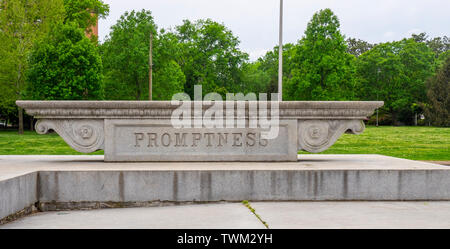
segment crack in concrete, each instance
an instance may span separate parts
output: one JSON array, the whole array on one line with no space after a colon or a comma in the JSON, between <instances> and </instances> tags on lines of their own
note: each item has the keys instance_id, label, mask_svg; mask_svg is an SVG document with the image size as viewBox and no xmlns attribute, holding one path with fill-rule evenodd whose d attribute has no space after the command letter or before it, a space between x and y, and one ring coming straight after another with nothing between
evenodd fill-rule
<instances>
[{"instance_id":1,"label":"crack in concrete","mask_svg":"<svg viewBox=\"0 0 450 249\"><path fill-rule=\"evenodd\" d=\"M256 211L251 205L249 201L244 200L243 202L242 200L242 204L251 211L260 222L268 229L270 229L268 223L262 219L260 215L256 213Z\"/></svg>"}]
</instances>

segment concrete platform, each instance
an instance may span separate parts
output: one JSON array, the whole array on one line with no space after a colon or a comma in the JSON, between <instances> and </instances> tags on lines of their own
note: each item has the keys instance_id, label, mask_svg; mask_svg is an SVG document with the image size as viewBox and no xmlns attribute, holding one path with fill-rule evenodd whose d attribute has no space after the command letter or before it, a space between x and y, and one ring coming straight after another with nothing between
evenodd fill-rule
<instances>
[{"instance_id":1,"label":"concrete platform","mask_svg":"<svg viewBox=\"0 0 450 249\"><path fill-rule=\"evenodd\" d=\"M298 162L286 163L103 163L103 156L0 156L0 220L35 205L42 211L63 210L86 208L151 206L163 203L220 202L239 202L243 200L256 201L441 201L450 200L450 167L434 164L374 155L302 155Z\"/></svg>"},{"instance_id":2,"label":"concrete platform","mask_svg":"<svg viewBox=\"0 0 450 249\"><path fill-rule=\"evenodd\" d=\"M299 202L284 202L282 203L252 203L252 207L256 209L257 213L269 224L270 228L277 229L450 229L450 202Z\"/></svg>"},{"instance_id":3,"label":"concrete platform","mask_svg":"<svg viewBox=\"0 0 450 249\"><path fill-rule=\"evenodd\" d=\"M260 218L266 222L270 229L450 229L450 202L268 202L250 203ZM266 229L261 221L242 204L208 204L206 205L196 205L161 207L75 211L67 211L38 213L0 227L0 229Z\"/></svg>"},{"instance_id":4,"label":"concrete platform","mask_svg":"<svg viewBox=\"0 0 450 249\"><path fill-rule=\"evenodd\" d=\"M110 209L102 210L78 211L71 211L38 213L9 224L0 227L0 229L13 229L17 228L22 229L265 229L266 227L246 208L241 204L236 204L206 205L196 205L142 208Z\"/></svg>"}]
</instances>

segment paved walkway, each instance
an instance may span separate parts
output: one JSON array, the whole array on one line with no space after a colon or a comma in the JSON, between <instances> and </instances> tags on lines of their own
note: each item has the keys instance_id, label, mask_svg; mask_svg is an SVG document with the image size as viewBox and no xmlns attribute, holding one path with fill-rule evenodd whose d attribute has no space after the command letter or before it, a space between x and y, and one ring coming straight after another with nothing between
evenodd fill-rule
<instances>
[{"instance_id":1,"label":"paved walkway","mask_svg":"<svg viewBox=\"0 0 450 249\"><path fill-rule=\"evenodd\" d=\"M154 171L172 171L175 169L179 171L198 171L205 170L228 171L231 169L239 171L260 170L272 170L270 171L291 170L448 170L450 167L436 164L377 155L299 155L299 162L275 162L271 163L263 162L248 162L244 163L228 162L180 162L176 163L166 162L132 163L104 163L104 156L100 155L64 156L0 156L0 181L3 180L39 171L143 171L149 170Z\"/></svg>"},{"instance_id":2,"label":"paved walkway","mask_svg":"<svg viewBox=\"0 0 450 249\"><path fill-rule=\"evenodd\" d=\"M450 161L422 161L425 162L435 164L445 165L446 166L450 166Z\"/></svg>"},{"instance_id":3,"label":"paved walkway","mask_svg":"<svg viewBox=\"0 0 450 249\"><path fill-rule=\"evenodd\" d=\"M283 228L291 229L316 228L346 229L373 228L450 228L450 202L269 202L265 203L250 203L256 212L273 229ZM35 229L50 228L57 229L118 228L181 229L213 229L217 228L224 229L265 229L261 221L242 204L235 203L233 204L217 204L159 207L143 208L117 209L39 213L2 226L0 228L13 229Z\"/></svg>"}]
</instances>

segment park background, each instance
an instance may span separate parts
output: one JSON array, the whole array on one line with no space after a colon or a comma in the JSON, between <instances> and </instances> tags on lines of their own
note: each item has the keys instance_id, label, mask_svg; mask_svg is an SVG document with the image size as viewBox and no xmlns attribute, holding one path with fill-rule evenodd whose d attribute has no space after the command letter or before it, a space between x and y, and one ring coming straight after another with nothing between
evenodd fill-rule
<instances>
[{"instance_id":1,"label":"park background","mask_svg":"<svg viewBox=\"0 0 450 249\"><path fill-rule=\"evenodd\" d=\"M223 23L211 19L185 20L173 27L159 27L150 9L124 12L105 38L98 38L98 18L108 18L110 6L98 0L0 0L0 97L0 155L33 154L51 155L79 154L72 150L56 135L38 136L32 130L35 121L14 104L16 100L149 100L149 76L151 67L153 86L153 100L170 100L174 93L185 92L193 97L193 85L202 85L205 93L276 93L278 88L278 46L258 58L251 60L249 54L241 49L239 38ZM304 32L299 31L298 42L284 44L283 85L284 101L305 101L345 101L385 101L385 106L366 122L369 126L365 134L355 137L346 136L327 152L331 154L380 154L416 160L450 161L450 100L450 45L449 36L429 37L424 31L399 40L374 44L355 37L347 37L342 33L340 19L331 9L324 8L312 14ZM150 65L150 40L152 44L152 65Z\"/></svg>"}]
</instances>

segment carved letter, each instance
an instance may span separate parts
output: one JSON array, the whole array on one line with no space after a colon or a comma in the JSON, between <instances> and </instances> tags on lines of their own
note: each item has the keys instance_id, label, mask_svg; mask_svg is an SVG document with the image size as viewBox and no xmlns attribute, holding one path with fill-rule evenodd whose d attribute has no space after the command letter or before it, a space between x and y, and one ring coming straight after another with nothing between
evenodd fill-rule
<instances>
[{"instance_id":1,"label":"carved letter","mask_svg":"<svg viewBox=\"0 0 450 249\"><path fill-rule=\"evenodd\" d=\"M157 134L155 133L148 133L149 138L149 142L148 147L154 147L158 147L157 140ZM154 143L154 146L153 145Z\"/></svg>"},{"instance_id":2,"label":"carved letter","mask_svg":"<svg viewBox=\"0 0 450 249\"><path fill-rule=\"evenodd\" d=\"M212 147L212 142L211 144L212 137L216 136L213 134L215 133L206 133L205 135L205 139L206 137L208 142L207 147Z\"/></svg>"},{"instance_id":3,"label":"carved letter","mask_svg":"<svg viewBox=\"0 0 450 249\"><path fill-rule=\"evenodd\" d=\"M233 142L233 147L242 147L243 145L242 140L243 134L241 133L233 133L234 143Z\"/></svg>"},{"instance_id":4,"label":"carved letter","mask_svg":"<svg viewBox=\"0 0 450 249\"><path fill-rule=\"evenodd\" d=\"M176 143L175 147L187 147L186 143L186 139L187 133L181 133L183 134L178 133L174 134L176 135Z\"/></svg>"},{"instance_id":5,"label":"carved letter","mask_svg":"<svg viewBox=\"0 0 450 249\"><path fill-rule=\"evenodd\" d=\"M198 146L198 142L200 141L202 137L200 133L195 133L191 134L193 135L193 143L192 147L196 147Z\"/></svg>"},{"instance_id":6,"label":"carved letter","mask_svg":"<svg viewBox=\"0 0 450 249\"><path fill-rule=\"evenodd\" d=\"M135 133L136 141L135 147L140 147L139 141L142 141L144 138L144 133Z\"/></svg>"},{"instance_id":7,"label":"carved letter","mask_svg":"<svg viewBox=\"0 0 450 249\"><path fill-rule=\"evenodd\" d=\"M247 140L246 145L250 147L251 147L255 146L256 140L256 134L254 133L248 133L247 136Z\"/></svg>"},{"instance_id":8,"label":"carved letter","mask_svg":"<svg viewBox=\"0 0 450 249\"><path fill-rule=\"evenodd\" d=\"M223 133L225 134L219 133L219 142L218 147L223 147L222 143L224 140L225 144L228 144L228 133Z\"/></svg>"},{"instance_id":9,"label":"carved letter","mask_svg":"<svg viewBox=\"0 0 450 249\"><path fill-rule=\"evenodd\" d=\"M169 147L171 143L171 138L170 134L166 133L164 133L161 138L161 142L164 147Z\"/></svg>"},{"instance_id":10,"label":"carved letter","mask_svg":"<svg viewBox=\"0 0 450 249\"><path fill-rule=\"evenodd\" d=\"M265 147L268 145L268 140L263 138L263 135L262 134L258 134L260 135L260 139L259 142L260 146Z\"/></svg>"}]
</instances>

